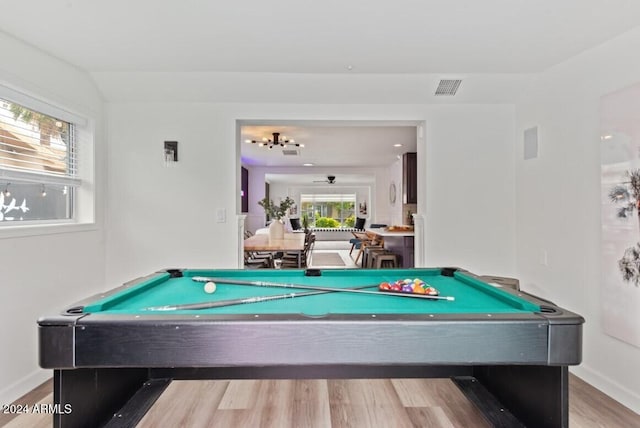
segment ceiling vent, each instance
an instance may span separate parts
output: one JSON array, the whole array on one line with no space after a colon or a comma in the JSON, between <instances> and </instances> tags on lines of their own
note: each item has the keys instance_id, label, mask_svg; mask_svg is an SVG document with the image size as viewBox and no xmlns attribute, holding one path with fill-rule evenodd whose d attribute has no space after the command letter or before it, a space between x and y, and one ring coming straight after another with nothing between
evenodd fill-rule
<instances>
[{"instance_id":1,"label":"ceiling vent","mask_svg":"<svg viewBox=\"0 0 640 428\"><path fill-rule=\"evenodd\" d=\"M294 149L283 149L282 151L283 155L288 156L295 156L299 155L299 151Z\"/></svg>"},{"instance_id":2,"label":"ceiling vent","mask_svg":"<svg viewBox=\"0 0 640 428\"><path fill-rule=\"evenodd\" d=\"M435 92L435 96L451 96L455 95L462 81L463 80L440 80L439 84Z\"/></svg>"}]
</instances>

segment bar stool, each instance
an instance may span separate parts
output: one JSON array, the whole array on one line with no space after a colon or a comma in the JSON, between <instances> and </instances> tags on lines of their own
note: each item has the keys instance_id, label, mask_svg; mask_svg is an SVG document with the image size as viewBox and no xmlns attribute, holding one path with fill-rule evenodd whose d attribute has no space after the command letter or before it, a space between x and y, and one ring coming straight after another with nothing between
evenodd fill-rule
<instances>
[{"instance_id":1,"label":"bar stool","mask_svg":"<svg viewBox=\"0 0 640 428\"><path fill-rule=\"evenodd\" d=\"M376 245L371 245L366 247L364 251L362 262L362 268L374 268L374 256L379 253L383 253L387 251L382 246Z\"/></svg>"},{"instance_id":2,"label":"bar stool","mask_svg":"<svg viewBox=\"0 0 640 428\"><path fill-rule=\"evenodd\" d=\"M357 255L355 260L355 264L359 264L358 263L359 258L364 255L364 251L367 247L378 246L383 246L383 242L381 238L373 233L367 231L363 234L355 232L353 232L354 235L358 235L358 239L362 236L360 247ZM366 267L366 263L361 263L361 267Z\"/></svg>"},{"instance_id":3,"label":"bar stool","mask_svg":"<svg viewBox=\"0 0 640 428\"><path fill-rule=\"evenodd\" d=\"M372 241L365 241L363 240L360 245L360 247L357 255L355 259L355 264L357 265L360 258L362 257L363 259L361 265L361 267L366 267L366 265L364 262L364 258L365 250L368 248L372 247L376 247L380 246L376 243Z\"/></svg>"},{"instance_id":4,"label":"bar stool","mask_svg":"<svg viewBox=\"0 0 640 428\"><path fill-rule=\"evenodd\" d=\"M387 253L373 254L373 260L375 264L375 268L379 269L385 267L396 268L398 264L398 258L396 254L391 253Z\"/></svg>"}]
</instances>

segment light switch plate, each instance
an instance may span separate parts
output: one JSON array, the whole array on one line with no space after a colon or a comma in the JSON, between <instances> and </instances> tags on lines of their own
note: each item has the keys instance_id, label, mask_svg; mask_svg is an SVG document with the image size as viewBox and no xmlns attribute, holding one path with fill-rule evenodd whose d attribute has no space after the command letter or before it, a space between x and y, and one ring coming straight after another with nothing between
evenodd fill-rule
<instances>
[{"instance_id":1,"label":"light switch plate","mask_svg":"<svg viewBox=\"0 0 640 428\"><path fill-rule=\"evenodd\" d=\"M226 209L224 208L218 208L216 212L216 218L218 223L225 223L226 221Z\"/></svg>"}]
</instances>

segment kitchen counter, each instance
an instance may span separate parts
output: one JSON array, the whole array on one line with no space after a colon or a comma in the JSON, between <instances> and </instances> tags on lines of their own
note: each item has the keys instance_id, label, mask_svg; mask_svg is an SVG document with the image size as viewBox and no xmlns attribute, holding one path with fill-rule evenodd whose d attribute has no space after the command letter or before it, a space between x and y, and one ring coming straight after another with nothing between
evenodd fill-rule
<instances>
[{"instance_id":1,"label":"kitchen counter","mask_svg":"<svg viewBox=\"0 0 640 428\"><path fill-rule=\"evenodd\" d=\"M414 268L414 238L415 232L412 230L404 230L390 231L385 228L378 228L376 229L366 229L367 234L374 234L381 238L384 248L398 255L399 259L399 267L410 268Z\"/></svg>"}]
</instances>

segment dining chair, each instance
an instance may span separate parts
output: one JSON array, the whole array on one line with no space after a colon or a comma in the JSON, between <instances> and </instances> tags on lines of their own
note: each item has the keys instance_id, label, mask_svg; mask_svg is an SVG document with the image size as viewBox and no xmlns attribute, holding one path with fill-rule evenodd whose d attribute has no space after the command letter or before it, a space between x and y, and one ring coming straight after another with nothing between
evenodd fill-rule
<instances>
[{"instance_id":1,"label":"dining chair","mask_svg":"<svg viewBox=\"0 0 640 428\"><path fill-rule=\"evenodd\" d=\"M352 245L349 254L351 255L354 249L360 249L361 245L363 239L368 241L368 238L365 232L362 232L352 231L352 235L355 237L349 240L349 243L353 244Z\"/></svg>"},{"instance_id":2,"label":"dining chair","mask_svg":"<svg viewBox=\"0 0 640 428\"><path fill-rule=\"evenodd\" d=\"M300 255L301 267L306 267L309 265L309 261L312 250L315 244L315 233L307 233L305 236L304 248ZM283 268L298 268L298 252L285 252L281 259Z\"/></svg>"},{"instance_id":3,"label":"dining chair","mask_svg":"<svg viewBox=\"0 0 640 428\"><path fill-rule=\"evenodd\" d=\"M244 257L244 261L245 267L250 268L270 268L274 267L273 257L269 254L269 256L257 255L252 252L245 252Z\"/></svg>"}]
</instances>

